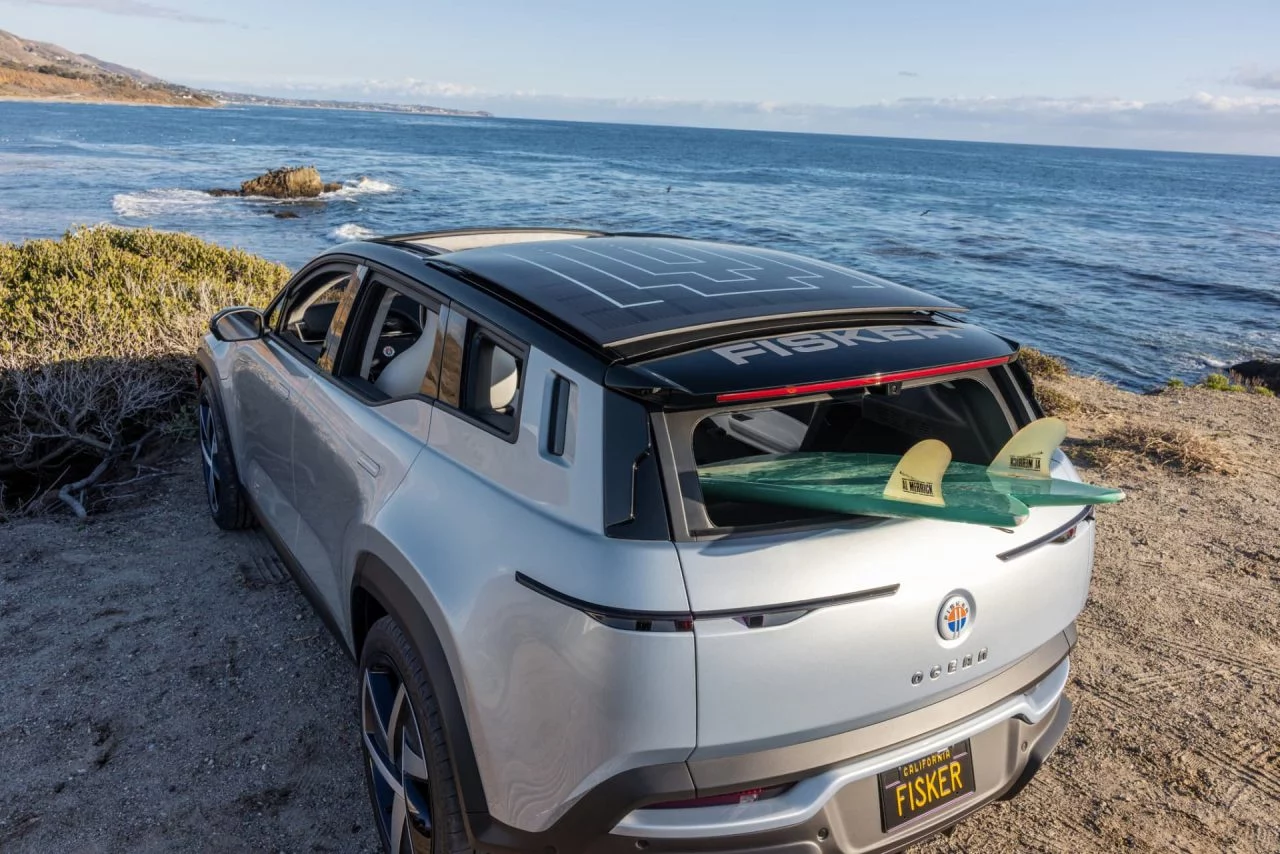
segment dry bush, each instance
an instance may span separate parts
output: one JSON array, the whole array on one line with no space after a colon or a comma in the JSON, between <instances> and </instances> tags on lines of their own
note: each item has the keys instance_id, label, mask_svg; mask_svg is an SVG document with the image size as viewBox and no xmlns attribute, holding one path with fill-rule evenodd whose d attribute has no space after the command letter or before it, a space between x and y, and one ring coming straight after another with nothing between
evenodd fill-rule
<instances>
[{"instance_id":1,"label":"dry bush","mask_svg":"<svg viewBox=\"0 0 1280 854\"><path fill-rule=\"evenodd\" d=\"M1233 453L1212 438L1183 429L1133 422L1129 422L1109 429L1099 437L1081 441L1076 446L1077 454L1101 468L1107 468L1142 458L1183 472L1234 475L1239 474L1239 465Z\"/></svg>"},{"instance_id":2,"label":"dry bush","mask_svg":"<svg viewBox=\"0 0 1280 854\"><path fill-rule=\"evenodd\" d=\"M1024 366L1033 379L1056 379L1066 377L1069 372L1067 365L1062 359L1042 352L1033 348L1021 347L1017 358Z\"/></svg>"},{"instance_id":3,"label":"dry bush","mask_svg":"<svg viewBox=\"0 0 1280 854\"><path fill-rule=\"evenodd\" d=\"M1073 395L1043 384L1038 384L1035 388L1035 396L1046 415L1062 417L1078 413L1084 408L1083 402Z\"/></svg>"},{"instance_id":4,"label":"dry bush","mask_svg":"<svg viewBox=\"0 0 1280 854\"><path fill-rule=\"evenodd\" d=\"M8 481L9 512L42 510L52 506L55 494L83 516L80 492L111 473L115 464L135 456L149 439L170 429L193 397L193 351L213 311L231 304L265 304L287 277L287 269L244 252L215 246L188 235L94 226L69 232L60 240L34 240L20 245L0 244L0 482Z\"/></svg>"}]
</instances>

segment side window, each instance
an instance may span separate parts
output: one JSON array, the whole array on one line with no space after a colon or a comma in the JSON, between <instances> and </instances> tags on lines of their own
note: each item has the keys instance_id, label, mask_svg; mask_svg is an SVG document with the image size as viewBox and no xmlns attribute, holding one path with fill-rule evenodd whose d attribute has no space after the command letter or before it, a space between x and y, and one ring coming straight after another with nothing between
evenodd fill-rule
<instances>
[{"instance_id":1,"label":"side window","mask_svg":"<svg viewBox=\"0 0 1280 854\"><path fill-rule=\"evenodd\" d=\"M357 289L353 283L353 271L350 267L326 268L290 291L282 302L276 328L281 338L290 344L306 358L326 368L330 368Z\"/></svg>"},{"instance_id":2,"label":"side window","mask_svg":"<svg viewBox=\"0 0 1280 854\"><path fill-rule=\"evenodd\" d=\"M434 398L438 395L440 380L440 362L444 333L439 305L394 287L384 280L376 279L367 289L367 295L362 301L358 319L354 321L348 335L349 343L340 368L334 372L362 395L375 400L404 397L419 394Z\"/></svg>"},{"instance_id":3,"label":"side window","mask_svg":"<svg viewBox=\"0 0 1280 854\"><path fill-rule=\"evenodd\" d=\"M450 315L444 342L440 391L440 400L457 408L460 413L513 442L516 436L522 388L524 384L525 349L484 325L454 310Z\"/></svg>"}]
</instances>

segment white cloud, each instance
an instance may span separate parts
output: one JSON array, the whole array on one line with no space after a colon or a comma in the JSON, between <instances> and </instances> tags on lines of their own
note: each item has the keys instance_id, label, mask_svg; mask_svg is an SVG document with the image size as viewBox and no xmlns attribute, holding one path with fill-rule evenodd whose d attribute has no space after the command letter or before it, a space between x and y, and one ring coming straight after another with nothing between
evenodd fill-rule
<instances>
[{"instance_id":1,"label":"white cloud","mask_svg":"<svg viewBox=\"0 0 1280 854\"><path fill-rule=\"evenodd\" d=\"M156 5L140 0L6 0L12 3L63 8L77 8L124 16L171 20L190 23L225 24L230 22L223 19L190 13L169 7Z\"/></svg>"},{"instance_id":2,"label":"white cloud","mask_svg":"<svg viewBox=\"0 0 1280 854\"><path fill-rule=\"evenodd\" d=\"M728 127L732 128L1075 145L1280 154L1280 98L1264 95L1229 96L1200 92L1178 100L1146 101L1113 97L994 97L912 97L854 106L840 106L771 101L728 101L649 97L605 98L548 94L535 91L493 92L468 84L407 79L395 80L290 82L276 85L272 93L303 97L433 104L491 111L499 116Z\"/></svg>"},{"instance_id":3,"label":"white cloud","mask_svg":"<svg viewBox=\"0 0 1280 854\"><path fill-rule=\"evenodd\" d=\"M1223 82L1231 83L1254 89L1265 90L1280 90L1280 70L1264 70L1255 65L1251 65L1239 69Z\"/></svg>"}]
</instances>

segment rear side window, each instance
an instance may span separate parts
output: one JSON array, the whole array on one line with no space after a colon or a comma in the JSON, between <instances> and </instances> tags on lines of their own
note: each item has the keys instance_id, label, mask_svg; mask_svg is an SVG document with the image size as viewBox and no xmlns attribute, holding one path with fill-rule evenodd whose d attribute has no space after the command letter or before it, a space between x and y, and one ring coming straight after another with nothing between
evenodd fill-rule
<instances>
[{"instance_id":1,"label":"rear side window","mask_svg":"<svg viewBox=\"0 0 1280 854\"><path fill-rule=\"evenodd\" d=\"M685 421L691 466L748 459L760 455L805 452L836 452L901 455L922 439L933 438L947 443L954 461L988 465L1014 431L992 387L976 378L959 378L904 388L898 393L859 393L802 403L786 403L773 407L716 410ZM826 514L794 507L749 502L707 501L703 506L710 527L733 527L782 524L816 519ZM681 481L696 484L695 478Z\"/></svg>"},{"instance_id":2,"label":"rear side window","mask_svg":"<svg viewBox=\"0 0 1280 854\"><path fill-rule=\"evenodd\" d=\"M467 419L510 441L515 441L519 419L519 409L525 378L526 348L488 325L453 310L450 315L443 343L440 395L441 401L453 406Z\"/></svg>"}]
</instances>

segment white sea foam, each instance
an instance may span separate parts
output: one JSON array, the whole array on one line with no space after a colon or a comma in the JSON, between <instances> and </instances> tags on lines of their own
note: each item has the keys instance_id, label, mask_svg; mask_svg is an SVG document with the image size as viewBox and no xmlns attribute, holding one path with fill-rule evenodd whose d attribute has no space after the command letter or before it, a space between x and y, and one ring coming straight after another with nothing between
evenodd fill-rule
<instances>
[{"instance_id":1,"label":"white sea foam","mask_svg":"<svg viewBox=\"0 0 1280 854\"><path fill-rule=\"evenodd\" d=\"M127 218L145 218L178 214L188 215L208 210L218 204L218 199L202 191L183 189L157 189L138 192L118 193L112 197L112 207L117 215Z\"/></svg>"},{"instance_id":2,"label":"white sea foam","mask_svg":"<svg viewBox=\"0 0 1280 854\"><path fill-rule=\"evenodd\" d=\"M321 197L341 197L346 198L367 195L382 194L394 192L399 188L390 183L362 176L355 181L346 181L340 189L327 193L323 193Z\"/></svg>"},{"instance_id":3,"label":"white sea foam","mask_svg":"<svg viewBox=\"0 0 1280 854\"><path fill-rule=\"evenodd\" d=\"M1203 353L1196 353L1192 355L1202 363L1212 368L1227 368L1232 362Z\"/></svg>"},{"instance_id":4,"label":"white sea foam","mask_svg":"<svg viewBox=\"0 0 1280 854\"><path fill-rule=\"evenodd\" d=\"M376 236L376 232L355 223L345 223L331 230L330 236L336 240L347 241L363 240Z\"/></svg>"}]
</instances>

